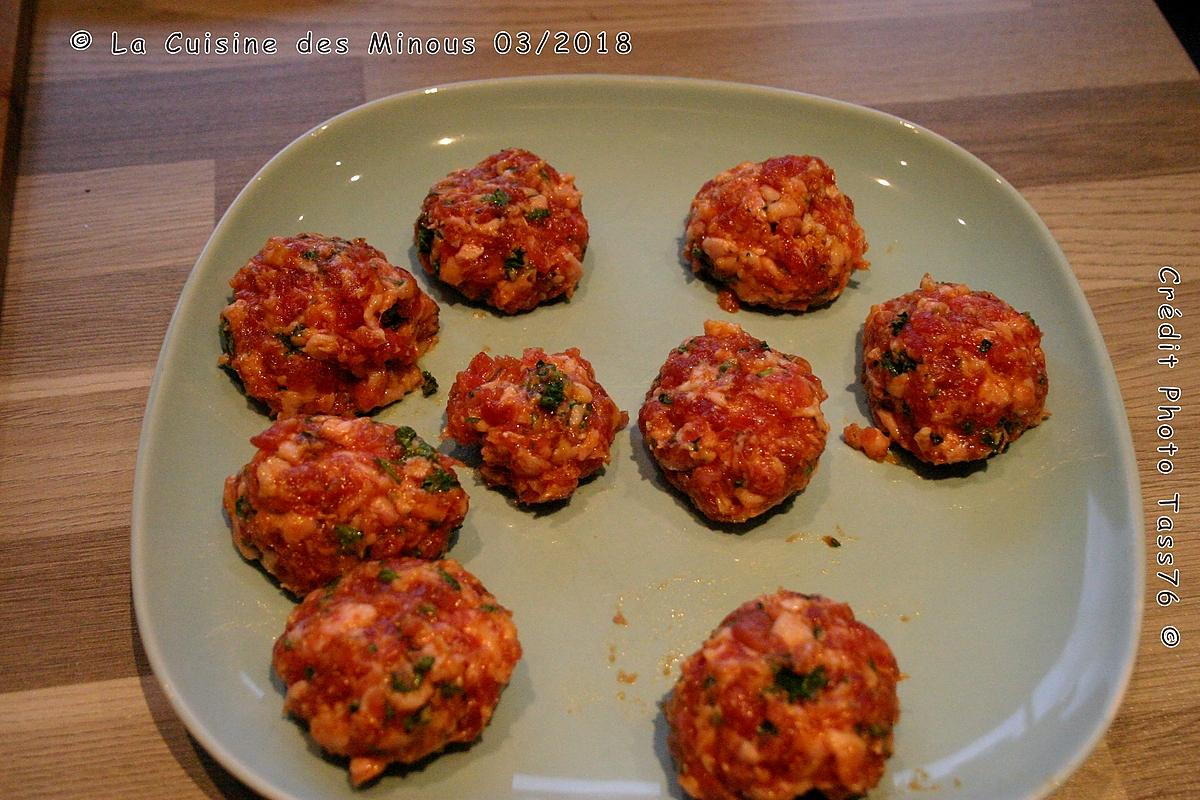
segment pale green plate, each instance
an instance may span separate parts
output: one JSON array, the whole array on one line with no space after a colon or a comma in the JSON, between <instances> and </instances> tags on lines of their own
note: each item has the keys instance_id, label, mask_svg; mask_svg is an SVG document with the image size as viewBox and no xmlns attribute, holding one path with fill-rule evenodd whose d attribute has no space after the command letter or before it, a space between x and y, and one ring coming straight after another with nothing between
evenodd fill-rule
<instances>
[{"instance_id":1,"label":"pale green plate","mask_svg":"<svg viewBox=\"0 0 1200 800\"><path fill-rule=\"evenodd\" d=\"M771 89L684 80L576 77L507 80L432 88L366 104L304 134L262 169L221 220L186 284L161 353L142 432L133 505L132 575L137 621L150 663L181 718L199 742L245 783L271 798L677 798L659 705L677 674L678 665L738 603L781 586L846 601L892 645L904 673L895 756L873 797L1001 798L1043 796L1080 763L1110 721L1130 675L1141 611L1140 498L1128 429L1114 375L1095 322L1059 248L1019 193L974 157L927 130L867 108ZM722 312L709 285L693 279L678 255L688 203L703 181L735 163L791 153L821 155L833 166L869 238L871 265L832 306L802 315L742 311L731 318L775 347L807 357L831 394L823 408L833 431L811 486L780 512L741 531L713 529L664 485L633 424L618 436L607 472L584 485L566 506L543 514L519 509L463 471L472 507L451 556L463 561L514 614L526 654L480 742L354 793L342 765L320 756L297 724L284 717L269 652L293 603L234 551L220 505L222 481L251 457L248 439L268 424L218 368L217 314L227 300L227 280L272 235L312 231L366 239L419 276L442 306L442 340L423 362L444 388L430 399L413 395L377 415L437 440L447 388L475 352L579 346L612 396L632 417L669 350ZM841 443L838 432L865 412L856 377L857 338L870 305L915 288L924 272L995 292L1035 318L1045 333L1052 417L982 468L945 476L870 461ZM584 278L573 300L510 319L480 311L431 286L416 264L411 226L431 183L508 145L529 148L577 179L592 230Z\"/></svg>"}]
</instances>

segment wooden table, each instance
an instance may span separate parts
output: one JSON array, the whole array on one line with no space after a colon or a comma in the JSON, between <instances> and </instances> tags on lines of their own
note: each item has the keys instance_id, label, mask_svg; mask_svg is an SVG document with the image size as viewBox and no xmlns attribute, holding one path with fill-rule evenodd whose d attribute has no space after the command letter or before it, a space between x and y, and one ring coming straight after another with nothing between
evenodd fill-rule
<instances>
[{"instance_id":1,"label":"wooden table","mask_svg":"<svg viewBox=\"0 0 1200 800\"><path fill-rule=\"evenodd\" d=\"M366 100L431 84L505 75L597 72L705 77L801 90L873 106L934 129L982 157L1015 184L1047 222L1073 265L1106 338L1128 410L1143 489L1148 567L1144 627L1135 675L1111 730L1081 769L1054 796L1059 800L1199 797L1194 751L1200 743L1200 615L1195 578L1200 565L1196 341L1200 288L1200 78L1157 8L1146 0L1098 0L1085 4L1034 0L791 2L742 3L736 15L719 2L568 2L505 12L481 3L302 3L278 12L267 3L77 3L49 0L35 4L31 40L21 40L11 9L0 44L6 68L28 54L28 88L17 157L0 186L15 184L0 325L0 797L174 798L252 796L191 740L150 673L132 620L129 565L130 498L139 427L159 346L182 284L219 215L263 161L315 123ZM626 55L500 56L489 45L499 31L628 31L633 51ZM407 36L474 37L482 44L474 55L368 56L363 52L371 31L404 31ZM273 56L170 54L163 47L175 31L277 38L281 52ZM1163 264L1179 270L1174 304L1183 310L1181 365L1172 371L1158 363L1156 310ZM1158 472L1157 386L1182 387L1173 473ZM1171 553L1180 571L1182 605L1155 604L1159 552ZM1156 500L1181 496L1172 548L1155 543ZM306 33L350 40L349 54L299 55L293 43ZM1174 650L1161 644L1159 631L1170 624L1182 637ZM75 49L79 30L92 34L90 49Z\"/></svg>"}]
</instances>

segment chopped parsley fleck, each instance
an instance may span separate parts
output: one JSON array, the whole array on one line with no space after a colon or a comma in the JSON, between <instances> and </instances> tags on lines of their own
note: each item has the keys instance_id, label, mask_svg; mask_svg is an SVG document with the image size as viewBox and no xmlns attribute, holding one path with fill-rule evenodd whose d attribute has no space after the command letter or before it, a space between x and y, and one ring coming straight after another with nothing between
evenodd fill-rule
<instances>
[{"instance_id":1,"label":"chopped parsley fleck","mask_svg":"<svg viewBox=\"0 0 1200 800\"><path fill-rule=\"evenodd\" d=\"M451 588L457 591L461 590L461 584L457 579L442 567L440 565L437 569L438 573L442 580L446 582Z\"/></svg>"},{"instance_id":2,"label":"chopped parsley fleck","mask_svg":"<svg viewBox=\"0 0 1200 800\"><path fill-rule=\"evenodd\" d=\"M235 513L240 518L246 518L255 513L255 511L248 497L244 495L239 495L235 503Z\"/></svg>"},{"instance_id":3,"label":"chopped parsley fleck","mask_svg":"<svg viewBox=\"0 0 1200 800\"><path fill-rule=\"evenodd\" d=\"M434 493L443 493L459 486L459 482L453 473L435 465L430 473L422 482L422 489Z\"/></svg>"},{"instance_id":4,"label":"chopped parsley fleck","mask_svg":"<svg viewBox=\"0 0 1200 800\"><path fill-rule=\"evenodd\" d=\"M891 323L891 332L893 336L898 335L900 331L909 321L909 316L907 311L902 311L894 317Z\"/></svg>"},{"instance_id":5,"label":"chopped parsley fleck","mask_svg":"<svg viewBox=\"0 0 1200 800\"><path fill-rule=\"evenodd\" d=\"M526 213L525 218L528 222L535 222L544 220L550 216L550 210L547 208L537 208Z\"/></svg>"},{"instance_id":6,"label":"chopped parsley fleck","mask_svg":"<svg viewBox=\"0 0 1200 800\"><path fill-rule=\"evenodd\" d=\"M539 360L535 368L536 380L531 388L540 395L538 404L543 410L554 411L564 402L567 378L554 364Z\"/></svg>"},{"instance_id":7,"label":"chopped parsley fleck","mask_svg":"<svg viewBox=\"0 0 1200 800\"><path fill-rule=\"evenodd\" d=\"M390 583L398 577L395 571L388 567L382 567L379 571L377 575L378 580L385 583Z\"/></svg>"},{"instance_id":8,"label":"chopped parsley fleck","mask_svg":"<svg viewBox=\"0 0 1200 800\"><path fill-rule=\"evenodd\" d=\"M758 377L764 378L770 375L773 371L773 367L768 367L756 373Z\"/></svg>"},{"instance_id":9,"label":"chopped parsley fleck","mask_svg":"<svg viewBox=\"0 0 1200 800\"><path fill-rule=\"evenodd\" d=\"M733 359L729 359L721 364L719 367L719 373L723 374L731 369L735 366L735 362Z\"/></svg>"},{"instance_id":10,"label":"chopped parsley fleck","mask_svg":"<svg viewBox=\"0 0 1200 800\"><path fill-rule=\"evenodd\" d=\"M434 230L418 223L416 234L416 244L419 253L427 255L431 253L434 236Z\"/></svg>"},{"instance_id":11,"label":"chopped parsley fleck","mask_svg":"<svg viewBox=\"0 0 1200 800\"><path fill-rule=\"evenodd\" d=\"M461 694L465 690L461 686L451 683L443 683L437 686L441 697L448 698Z\"/></svg>"},{"instance_id":12,"label":"chopped parsley fleck","mask_svg":"<svg viewBox=\"0 0 1200 800\"><path fill-rule=\"evenodd\" d=\"M690 252L692 259L699 263L702 268L711 272L715 269L715 265L709 255L699 246L694 246Z\"/></svg>"},{"instance_id":13,"label":"chopped parsley fleck","mask_svg":"<svg viewBox=\"0 0 1200 800\"><path fill-rule=\"evenodd\" d=\"M1001 430L984 430L980 435L980 439L981 443L990 448L994 454L1003 450L1007 441L1007 435Z\"/></svg>"},{"instance_id":14,"label":"chopped parsley fleck","mask_svg":"<svg viewBox=\"0 0 1200 800\"><path fill-rule=\"evenodd\" d=\"M404 458L418 456L432 460L435 455L434 449L416 434L415 430L408 426L401 426L396 429L395 440L404 450Z\"/></svg>"},{"instance_id":15,"label":"chopped parsley fleck","mask_svg":"<svg viewBox=\"0 0 1200 800\"><path fill-rule=\"evenodd\" d=\"M979 351L981 354L985 354L992 348L993 344L990 340L985 338L980 343L978 346Z\"/></svg>"},{"instance_id":16,"label":"chopped parsley fleck","mask_svg":"<svg viewBox=\"0 0 1200 800\"><path fill-rule=\"evenodd\" d=\"M511 252L504 262L505 277L509 280L513 280L526 268L525 253L524 249L518 247Z\"/></svg>"},{"instance_id":17,"label":"chopped parsley fleck","mask_svg":"<svg viewBox=\"0 0 1200 800\"><path fill-rule=\"evenodd\" d=\"M235 345L231 327L228 320L222 317L219 326L219 332L220 344L222 352L231 359L235 356Z\"/></svg>"},{"instance_id":18,"label":"chopped parsley fleck","mask_svg":"<svg viewBox=\"0 0 1200 800\"><path fill-rule=\"evenodd\" d=\"M498 207L504 207L510 202L511 198L509 194L504 189L498 189L493 192L482 197L483 201L494 205Z\"/></svg>"},{"instance_id":19,"label":"chopped parsley fleck","mask_svg":"<svg viewBox=\"0 0 1200 800\"><path fill-rule=\"evenodd\" d=\"M301 252L301 257L306 260L315 260L319 257L317 251L312 249Z\"/></svg>"},{"instance_id":20,"label":"chopped parsley fleck","mask_svg":"<svg viewBox=\"0 0 1200 800\"><path fill-rule=\"evenodd\" d=\"M420 726L428 723L426 716L426 706L423 706L416 711L406 717L404 721L404 728L406 733L410 733Z\"/></svg>"},{"instance_id":21,"label":"chopped parsley fleck","mask_svg":"<svg viewBox=\"0 0 1200 800\"><path fill-rule=\"evenodd\" d=\"M814 639L821 639L824 634L824 630L822 626L818 625L813 627L812 632Z\"/></svg>"},{"instance_id":22,"label":"chopped parsley fleck","mask_svg":"<svg viewBox=\"0 0 1200 800\"><path fill-rule=\"evenodd\" d=\"M382 327L392 329L399 327L405 320L400 311L399 302L386 310L379 318L379 322Z\"/></svg>"},{"instance_id":23,"label":"chopped parsley fleck","mask_svg":"<svg viewBox=\"0 0 1200 800\"><path fill-rule=\"evenodd\" d=\"M394 671L391 675L391 687L394 692L406 693L414 691L420 686L422 679L420 675L404 676Z\"/></svg>"},{"instance_id":24,"label":"chopped parsley fleck","mask_svg":"<svg viewBox=\"0 0 1200 800\"><path fill-rule=\"evenodd\" d=\"M1022 316L1026 318L1030 323L1036 327L1037 324L1032 316L1029 312L1022 312Z\"/></svg>"},{"instance_id":25,"label":"chopped parsley fleck","mask_svg":"<svg viewBox=\"0 0 1200 800\"><path fill-rule=\"evenodd\" d=\"M881 359L882 366L893 376L899 375L914 370L917 364L906 352L893 353L889 351L884 353Z\"/></svg>"},{"instance_id":26,"label":"chopped parsley fleck","mask_svg":"<svg viewBox=\"0 0 1200 800\"><path fill-rule=\"evenodd\" d=\"M824 666L817 666L813 671L806 673L797 673L785 666L780 668L775 675L774 688L787 694L789 702L796 702L813 698L828 682Z\"/></svg>"},{"instance_id":27,"label":"chopped parsley fleck","mask_svg":"<svg viewBox=\"0 0 1200 800\"><path fill-rule=\"evenodd\" d=\"M778 729L776 725L768 719L765 719L758 725L757 732L762 735L768 735L772 736L778 734Z\"/></svg>"},{"instance_id":28,"label":"chopped parsley fleck","mask_svg":"<svg viewBox=\"0 0 1200 800\"><path fill-rule=\"evenodd\" d=\"M343 552L350 553L355 552L359 543L363 539L363 535L362 531L347 524L338 524L334 526L334 532L337 538L340 548Z\"/></svg>"},{"instance_id":29,"label":"chopped parsley fleck","mask_svg":"<svg viewBox=\"0 0 1200 800\"><path fill-rule=\"evenodd\" d=\"M486 613L495 613L501 610L501 607L498 605L489 603L481 605L480 609Z\"/></svg>"},{"instance_id":30,"label":"chopped parsley fleck","mask_svg":"<svg viewBox=\"0 0 1200 800\"><path fill-rule=\"evenodd\" d=\"M431 396L437 392L439 387L436 379L430 372L422 370L422 376L423 380L421 390L423 396L427 397Z\"/></svg>"},{"instance_id":31,"label":"chopped parsley fleck","mask_svg":"<svg viewBox=\"0 0 1200 800\"><path fill-rule=\"evenodd\" d=\"M673 403L673 399L669 393L663 392L658 395L658 402L664 405L670 405Z\"/></svg>"},{"instance_id":32,"label":"chopped parsley fleck","mask_svg":"<svg viewBox=\"0 0 1200 800\"><path fill-rule=\"evenodd\" d=\"M284 348L286 355L292 355L301 352L302 348L298 346L292 341L293 337L301 334L305 329L304 325L297 324L294 328L289 331L279 332L275 334L276 338L280 341Z\"/></svg>"},{"instance_id":33,"label":"chopped parsley fleck","mask_svg":"<svg viewBox=\"0 0 1200 800\"><path fill-rule=\"evenodd\" d=\"M880 739L885 738L892 732L892 727L886 724L872 723L867 724L860 724L856 726L857 732L862 736L875 739Z\"/></svg>"},{"instance_id":34,"label":"chopped parsley fleck","mask_svg":"<svg viewBox=\"0 0 1200 800\"><path fill-rule=\"evenodd\" d=\"M436 617L437 609L433 604L427 603L422 603L417 606L417 611L424 616L431 618Z\"/></svg>"},{"instance_id":35,"label":"chopped parsley fleck","mask_svg":"<svg viewBox=\"0 0 1200 800\"><path fill-rule=\"evenodd\" d=\"M376 458L375 462L378 467L397 483L402 483L402 479L397 469L400 466L394 462L381 458Z\"/></svg>"},{"instance_id":36,"label":"chopped parsley fleck","mask_svg":"<svg viewBox=\"0 0 1200 800\"><path fill-rule=\"evenodd\" d=\"M348 709L349 713L356 713L360 708L360 701L356 700L353 700L348 703Z\"/></svg>"}]
</instances>

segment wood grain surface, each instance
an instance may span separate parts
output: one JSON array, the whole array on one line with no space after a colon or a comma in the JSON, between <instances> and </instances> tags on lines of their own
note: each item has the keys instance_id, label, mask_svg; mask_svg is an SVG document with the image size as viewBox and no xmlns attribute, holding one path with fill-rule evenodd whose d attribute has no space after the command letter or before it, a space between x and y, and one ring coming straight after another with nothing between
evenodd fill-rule
<instances>
[{"instance_id":1,"label":"wood grain surface","mask_svg":"<svg viewBox=\"0 0 1200 800\"><path fill-rule=\"evenodd\" d=\"M132 479L142 414L159 347L183 283L220 214L263 162L310 126L363 101L427 85L510 75L600 73L704 77L799 90L869 105L932 128L981 157L1012 182L1039 212L1064 250L1099 322L1119 380L1137 453L1147 536L1144 628L1132 683L1107 735L1082 767L1053 795L1056 800L1192 799L1200 796L1194 753L1200 742L1200 613L1195 598L1200 564L1199 377L1194 350L1200 315L1200 76L1165 20L1149 0L877 0L725 2L574 0L523 4L404 2L230 2L148 0L83 4L48 0L9 8L0 17L0 75L5 89L0 131L7 129L24 58L29 85L18 135L7 139L0 208L12 208L0 297L0 798L253 798L188 736L150 672L132 619L129 558ZM490 40L497 30L629 31L634 48L629 55L499 56L488 47L469 55L364 55L370 31ZM1168 373L1155 362L1158 268L1173 264L1183 276L1174 303L1184 310L1182 366ZM1156 605L1155 500L1181 495L1173 555L1181 571L1183 604ZM277 55L167 55L161 44L175 30L278 38ZM1164 380L1184 391L1174 473L1160 475L1156 415ZM308 31L357 43L346 55L297 55L291 43ZM145 36L148 54L113 54L113 31L119 48ZM1182 644L1171 650L1158 640L1165 625L1178 627ZM73 49L72 34L86 30L94 37L88 50ZM32 10L32 34L23 40L17 20Z\"/></svg>"}]
</instances>

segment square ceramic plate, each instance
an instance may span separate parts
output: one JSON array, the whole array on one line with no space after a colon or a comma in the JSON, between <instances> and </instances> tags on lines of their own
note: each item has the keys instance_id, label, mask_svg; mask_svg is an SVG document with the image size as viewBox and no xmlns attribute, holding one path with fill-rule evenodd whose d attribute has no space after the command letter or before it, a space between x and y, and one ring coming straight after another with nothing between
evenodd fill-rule
<instances>
[{"instance_id":1,"label":"square ceramic plate","mask_svg":"<svg viewBox=\"0 0 1200 800\"><path fill-rule=\"evenodd\" d=\"M739 602L784 587L844 600L892 645L904 673L895 755L872 800L908 797L1021 798L1047 795L1086 755L1112 718L1131 670L1141 609L1139 492L1126 419L1102 339L1068 264L1041 221L1011 186L977 159L928 130L872 110L772 89L682 80L578 77L525 79L445 86L387 98L350 111L301 136L262 169L222 218L186 284L164 344L148 404L138 458L133 515L132 574L137 621L150 662L177 712L200 743L245 783L271 798L678 798L658 704L670 690L680 662ZM269 425L218 368L217 316L227 299L229 278L270 237L303 231L365 238L414 274L442 305L442 339L422 363L444 387L433 397L410 396L376 415L436 441L444 421L445 390L475 352L579 346L614 399L633 417L668 351L712 318L731 318L775 348L806 356L830 393L823 410L833 430L814 479L785 509L738 533L712 528L664 484L633 425L618 435L611 465L562 507L545 514L516 508L464 469L472 509L450 556L462 561L514 613L525 653L489 727L474 746L352 792L342 763L321 757L298 724L284 717L269 654L293 602L234 550L220 504L221 483L253 455L247 439ZM913 290L924 273L994 292L1039 322L1048 359L1050 419L978 469L939 474L871 462L839 441L841 427L866 418L855 366L860 329L871 304ZM831 306L804 314L721 311L711 286L693 279L679 255L690 199L705 180L736 163L790 153L820 155L834 167L868 237L871 264ZM411 228L430 184L506 146L526 147L576 178L592 230L583 279L572 301L505 318L465 304L431 284L417 266Z\"/></svg>"}]
</instances>

